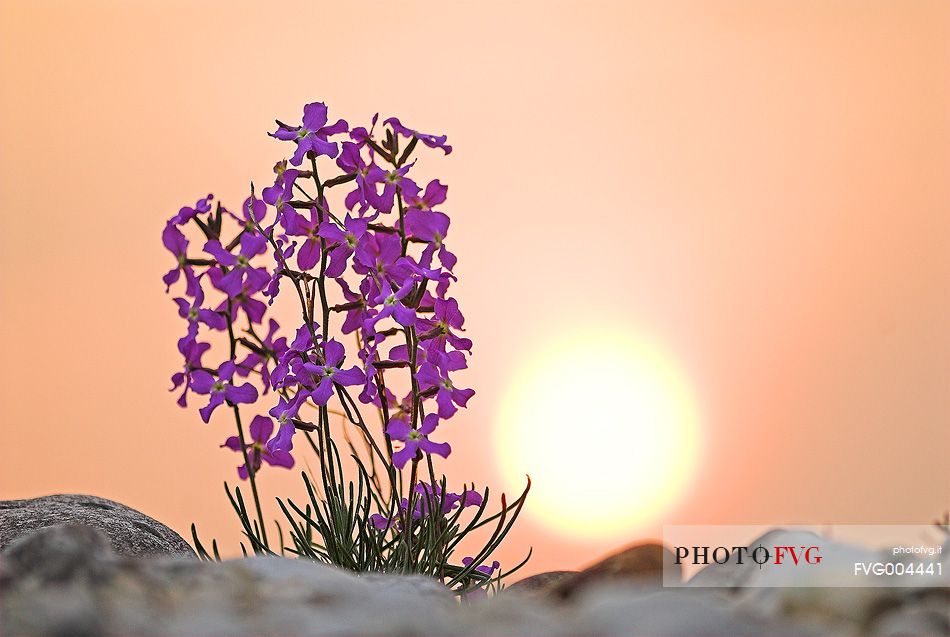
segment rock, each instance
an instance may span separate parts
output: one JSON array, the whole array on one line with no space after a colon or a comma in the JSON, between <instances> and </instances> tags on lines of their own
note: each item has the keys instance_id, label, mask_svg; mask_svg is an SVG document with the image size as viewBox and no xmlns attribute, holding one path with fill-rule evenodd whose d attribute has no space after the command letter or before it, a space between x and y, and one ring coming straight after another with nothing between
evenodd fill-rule
<instances>
[{"instance_id":1,"label":"rock","mask_svg":"<svg viewBox=\"0 0 950 637\"><path fill-rule=\"evenodd\" d=\"M84 637L103 634L106 628L101 615L95 611L95 583L102 582L111 575L115 555L105 535L90 527L68 524L51 526L14 540L0 555L0 634L42 634L54 636ZM28 605L18 600L30 599ZM22 621L24 615L31 615L29 619Z\"/></svg>"},{"instance_id":2,"label":"rock","mask_svg":"<svg viewBox=\"0 0 950 637\"><path fill-rule=\"evenodd\" d=\"M508 586L504 589L506 593L510 592L525 593L534 593L543 595L551 593L556 586L564 581L577 575L578 571L552 571L541 573L528 577Z\"/></svg>"},{"instance_id":3,"label":"rock","mask_svg":"<svg viewBox=\"0 0 950 637\"><path fill-rule=\"evenodd\" d=\"M950 592L946 589L934 589L914 602L882 612L876 617L868 630L868 634L878 637L894 637L910 635L950 635Z\"/></svg>"},{"instance_id":4,"label":"rock","mask_svg":"<svg viewBox=\"0 0 950 637\"><path fill-rule=\"evenodd\" d=\"M195 557L194 552L185 540L174 531L156 520L120 503L90 495L52 495L33 499L0 501L0 550L18 538L48 527L60 524L80 524L97 529L105 533L116 553L126 556L166 554Z\"/></svg>"},{"instance_id":5,"label":"rock","mask_svg":"<svg viewBox=\"0 0 950 637\"><path fill-rule=\"evenodd\" d=\"M451 613L459 608L454 595L438 582L419 576L374 575L361 577L349 572L303 560L274 557L255 557L218 563L173 557L132 558L115 555L104 535L88 527L65 525L49 528L15 541L0 557L0 634L5 636L28 635L39 636L119 634L124 635L315 635L409 633L447 634L451 627Z\"/></svg>"},{"instance_id":6,"label":"rock","mask_svg":"<svg viewBox=\"0 0 950 637\"><path fill-rule=\"evenodd\" d=\"M686 583L686 587L699 591L708 590L726 594L731 603L745 614L765 619L784 619L800 625L822 626L827 630L842 634L866 634L871 623L883 634L900 634L897 627L941 625L929 621L935 613L946 618L950 610L945 588L854 586L853 564L885 559L885 555L870 549L841 542L806 531L775 529L750 542L750 546L819 546L825 568L779 568L769 563L761 567L747 558L742 565L736 564L735 554L725 564L709 564ZM944 631L924 634L948 634ZM911 630L907 634L919 634Z\"/></svg>"},{"instance_id":7,"label":"rock","mask_svg":"<svg viewBox=\"0 0 950 637\"><path fill-rule=\"evenodd\" d=\"M583 627L586 634L625 637L629 635L675 637L731 637L769 635L774 637L785 636L805 637L816 634L812 629L787 624L777 620L766 620L745 615L729 605L723 604L708 594L688 589L654 589L647 591L634 585L612 584L602 583L585 589L578 600L577 625Z\"/></svg>"},{"instance_id":8,"label":"rock","mask_svg":"<svg viewBox=\"0 0 950 637\"><path fill-rule=\"evenodd\" d=\"M690 634L698 626L709 626L698 613L712 612L716 618L708 634L745 634L769 624L741 617L729 609L709 609L686 600L688 614L681 607L662 620L654 616L654 602L640 592L611 584L606 588L585 589L578 604L557 604L531 597L505 596L462 604L440 583L420 576L360 575L303 560L259 557L217 563L171 557L131 558L115 555L104 535L88 527L62 524L16 540L0 558L0 633L6 636L117 635L353 635L561 635L640 634L673 626L672 634Z\"/></svg>"},{"instance_id":9,"label":"rock","mask_svg":"<svg viewBox=\"0 0 950 637\"><path fill-rule=\"evenodd\" d=\"M788 635L863 634L888 636L925 633L947 634L947 589L908 590L892 603L867 605L856 597L854 609L832 616L810 588L805 596L786 598L783 603L754 606L756 598L691 587L659 588L656 567L666 565L663 547L631 549L607 559L584 572L547 577L558 586L577 579L568 600L552 596L505 594L461 603L439 582L424 577L383 574L361 575L305 560L263 556L217 563L173 556L127 557L116 555L105 535L89 527L68 524L49 527L12 543L0 556L0 635L46 637L109 635L192 635L196 636L307 635L450 636L605 635ZM858 589L833 589L846 596Z\"/></svg>"},{"instance_id":10,"label":"rock","mask_svg":"<svg viewBox=\"0 0 950 637\"><path fill-rule=\"evenodd\" d=\"M95 529L86 526L66 524L47 527L27 536L16 539L2 552L3 566L0 584L13 579L32 578L37 585L46 585L86 576L97 578L102 576L110 563L114 554L105 535Z\"/></svg>"},{"instance_id":11,"label":"rock","mask_svg":"<svg viewBox=\"0 0 950 637\"><path fill-rule=\"evenodd\" d=\"M879 558L878 553L865 548L838 542L818 535L810 531L774 529L749 542L749 546L819 546L823 561L822 569L778 567L770 563L761 566L747 556L740 565L738 554L734 553L722 564L711 563L695 574L685 585L692 587L717 587L726 589L785 588L793 584L796 588L806 587L833 586L853 583L853 564L860 561L869 562Z\"/></svg>"},{"instance_id":12,"label":"rock","mask_svg":"<svg viewBox=\"0 0 950 637\"><path fill-rule=\"evenodd\" d=\"M668 583L678 583L681 579L681 568L674 562L675 556L671 551L662 545L654 543L644 543L635 545L610 556L571 576L562 578L551 589L552 593L563 598L570 597L586 586L608 582L630 582L640 586L662 586L666 577Z\"/></svg>"},{"instance_id":13,"label":"rock","mask_svg":"<svg viewBox=\"0 0 950 637\"><path fill-rule=\"evenodd\" d=\"M510 636L514 637L576 635L586 634L584 630L578 630L573 614L558 606L536 597L515 594L498 596L479 600L471 604L466 603L453 615L449 630L445 635L471 635L499 637Z\"/></svg>"}]
</instances>

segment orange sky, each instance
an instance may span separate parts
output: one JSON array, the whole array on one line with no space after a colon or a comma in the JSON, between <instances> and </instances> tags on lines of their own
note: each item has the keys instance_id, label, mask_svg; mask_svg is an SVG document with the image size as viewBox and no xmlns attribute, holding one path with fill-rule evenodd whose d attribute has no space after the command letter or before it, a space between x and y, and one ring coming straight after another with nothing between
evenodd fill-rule
<instances>
[{"instance_id":1,"label":"orange sky","mask_svg":"<svg viewBox=\"0 0 950 637\"><path fill-rule=\"evenodd\" d=\"M500 397L519 360L567 325L611 323L651 334L678 361L696 389L705 433L697 479L666 523L925 523L950 506L948 402L950 367L950 5L941 1L762 1L380 4L358 9L334 3L4 1L0 6L0 320L5 358L0 378L0 500L58 492L89 492L123 501L186 533L191 521L232 546L238 536L220 482L234 476L234 454L216 447L231 430L220 420L207 427L164 391L177 362L178 317L159 279L170 263L159 239L166 217L209 191L237 207L251 178L263 183L284 150L265 135L275 117L296 122L304 102L325 100L333 116L363 123L377 110L429 131L446 133L457 150L450 156L428 155L426 168L448 184L460 298L476 348L465 382L479 391L468 412L452 422L450 477L503 486L489 450ZM532 571L578 566L615 547L598 542L564 539L525 519L500 557L509 562L534 544ZM298 492L294 473L273 471L261 477L267 493Z\"/></svg>"}]
</instances>

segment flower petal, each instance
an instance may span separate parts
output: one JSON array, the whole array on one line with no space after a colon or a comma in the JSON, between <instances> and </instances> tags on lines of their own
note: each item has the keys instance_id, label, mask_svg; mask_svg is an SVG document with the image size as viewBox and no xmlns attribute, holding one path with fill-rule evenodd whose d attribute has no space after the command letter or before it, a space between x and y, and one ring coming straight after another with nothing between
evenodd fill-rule
<instances>
[{"instance_id":1,"label":"flower petal","mask_svg":"<svg viewBox=\"0 0 950 637\"><path fill-rule=\"evenodd\" d=\"M253 419L250 425L249 429L252 440L258 443L263 443L267 442L273 432L274 426L272 421L269 417L261 415L257 415Z\"/></svg>"}]
</instances>

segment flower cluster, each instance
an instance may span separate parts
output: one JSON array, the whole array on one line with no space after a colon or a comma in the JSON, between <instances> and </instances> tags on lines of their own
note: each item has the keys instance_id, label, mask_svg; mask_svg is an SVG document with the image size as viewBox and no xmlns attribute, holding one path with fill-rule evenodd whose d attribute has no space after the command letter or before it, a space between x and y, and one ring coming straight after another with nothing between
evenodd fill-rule
<instances>
[{"instance_id":1,"label":"flower cluster","mask_svg":"<svg viewBox=\"0 0 950 637\"><path fill-rule=\"evenodd\" d=\"M264 465L293 467L294 435L316 432L329 438L330 404L339 405L390 477L411 467L409 495L390 511L374 514L369 523L379 529L400 528L440 507L445 516L460 507L482 505L478 492L442 493L432 469L432 456L448 457L452 450L442 434L445 423L468 404L475 391L457 385L456 373L466 368L473 343L462 335L464 318L451 292L457 258L445 244L451 222L444 210L448 188L438 180L416 182L413 154L418 144L450 154L445 136L417 132L394 118L353 129L342 119L331 124L324 103L306 104L300 125L278 124L271 136L294 146L289 158L274 166L275 180L258 192L254 187L237 212L228 210L209 195L182 209L168 221L161 238L176 262L162 280L183 290L173 299L188 327L178 344L184 367L172 377L173 390L180 390L179 405L186 406L193 393L201 398L200 417L207 424L222 405L233 412L238 431L221 445L241 455L239 477L250 480L257 500L255 476ZM296 299L301 322L288 331L270 316L275 299L287 288ZM375 431L366 423L353 395L383 420ZM332 160L340 172L332 178L321 178L318 165ZM247 436L241 424L241 406L255 411ZM228 348L211 363L212 344L227 338ZM428 471L428 481L422 479L420 464ZM395 373L405 375L396 383L389 377ZM402 490L391 484L391 495Z\"/></svg>"}]
</instances>

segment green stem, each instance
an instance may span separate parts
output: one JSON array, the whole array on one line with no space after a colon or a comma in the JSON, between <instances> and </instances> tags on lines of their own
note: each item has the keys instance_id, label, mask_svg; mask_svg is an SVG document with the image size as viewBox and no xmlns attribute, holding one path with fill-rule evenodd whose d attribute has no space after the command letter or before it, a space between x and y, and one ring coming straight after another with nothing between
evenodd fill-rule
<instances>
[{"instance_id":1,"label":"green stem","mask_svg":"<svg viewBox=\"0 0 950 637\"><path fill-rule=\"evenodd\" d=\"M315 283L321 301L321 322L323 343L326 344L329 331L329 305L325 286L327 261L326 240L320 236L320 271ZM318 222L322 225L325 218L324 212L325 207L324 188L319 176L316 157L311 154L312 177L317 189L317 208ZM329 450L329 440L331 435L326 405L320 405L320 417L323 434L327 440L326 445ZM332 456L328 458L330 481L336 482L335 470ZM324 364L329 365L329 361L324 360Z\"/></svg>"},{"instance_id":2,"label":"green stem","mask_svg":"<svg viewBox=\"0 0 950 637\"><path fill-rule=\"evenodd\" d=\"M256 471L250 463L238 406L232 405L235 417L239 438L246 467L248 471L248 475L259 523L261 536L260 540L265 547L270 548L268 542L260 500L256 483Z\"/></svg>"},{"instance_id":3,"label":"green stem","mask_svg":"<svg viewBox=\"0 0 950 637\"><path fill-rule=\"evenodd\" d=\"M261 534L260 541L269 549L263 515L256 483L256 472L250 461L249 457L238 406L232 404L238 435L243 457L251 486ZM227 312L227 327L230 350L230 357L233 361L235 356L237 341L234 334L233 323L233 304L229 298Z\"/></svg>"}]
</instances>

